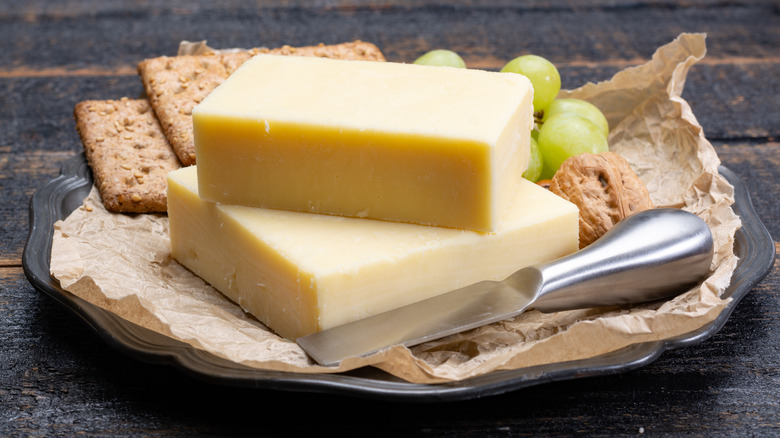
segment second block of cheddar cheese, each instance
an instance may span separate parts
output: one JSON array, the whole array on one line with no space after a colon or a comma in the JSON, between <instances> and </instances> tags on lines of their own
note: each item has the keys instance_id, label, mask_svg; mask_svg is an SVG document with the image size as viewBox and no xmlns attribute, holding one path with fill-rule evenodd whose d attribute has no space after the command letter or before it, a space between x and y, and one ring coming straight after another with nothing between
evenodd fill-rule
<instances>
[{"instance_id":1,"label":"second block of cheddar cheese","mask_svg":"<svg viewBox=\"0 0 780 438\"><path fill-rule=\"evenodd\" d=\"M492 234L438 227L364 219L225 205L204 201L199 197L196 167L188 167L169 174L168 210L172 253L174 258L257 318L281 336L295 338L376 314L483 280L501 280L524 266L553 259L575 251L578 247L578 207L530 182L523 181L498 230Z\"/></svg>"},{"instance_id":2,"label":"second block of cheddar cheese","mask_svg":"<svg viewBox=\"0 0 780 438\"><path fill-rule=\"evenodd\" d=\"M529 81L522 75L442 67L265 55L259 55L244 64L193 111L194 137L202 198L222 203L397 221L493 232L511 200L529 160L533 91Z\"/></svg>"}]
</instances>

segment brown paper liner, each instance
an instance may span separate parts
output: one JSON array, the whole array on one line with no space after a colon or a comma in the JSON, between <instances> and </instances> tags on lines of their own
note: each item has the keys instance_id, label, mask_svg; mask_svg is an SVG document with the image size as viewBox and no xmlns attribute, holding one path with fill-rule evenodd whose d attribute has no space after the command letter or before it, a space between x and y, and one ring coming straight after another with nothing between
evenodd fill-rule
<instances>
[{"instance_id":1,"label":"brown paper liner","mask_svg":"<svg viewBox=\"0 0 780 438\"><path fill-rule=\"evenodd\" d=\"M280 338L170 257L166 215L123 215L106 212L95 189L83 203L91 208L78 208L66 220L56 222L50 271L64 289L123 318L232 361L259 369L310 373L341 372L371 364L409 382L430 383L462 379L502 369L511 369L590 358L617 350L636 343L666 339L696 330L715 319L729 301L720 297L728 285L737 261L733 251L734 236L741 223L732 209L733 188L718 172L719 159L685 100L681 96L688 70L706 54L704 34L682 34L674 41L658 49L649 63L619 72L609 81L561 92L561 97L581 98L596 104L605 114L611 126L610 150L624 156L649 188L654 205L683 208L704 218L713 232L716 246L711 275L703 284L671 300L651 305L571 311L545 314L533 310L518 317L410 348L395 347L366 358L347 359L334 369L316 366L294 342Z\"/></svg>"}]
</instances>

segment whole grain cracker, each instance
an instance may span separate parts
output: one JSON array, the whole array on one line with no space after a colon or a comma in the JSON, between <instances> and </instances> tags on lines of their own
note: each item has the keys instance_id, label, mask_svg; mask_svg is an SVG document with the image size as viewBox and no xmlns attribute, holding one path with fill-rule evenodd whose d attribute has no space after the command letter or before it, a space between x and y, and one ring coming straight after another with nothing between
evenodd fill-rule
<instances>
[{"instance_id":1,"label":"whole grain cracker","mask_svg":"<svg viewBox=\"0 0 780 438\"><path fill-rule=\"evenodd\" d=\"M382 61L386 60L380 50L373 44L361 41L333 45L320 44L315 46L295 47L285 46L273 49L257 48L245 51L224 53L215 52L203 55L188 55L172 57L163 56L144 60L137 66L148 97L166 136L183 165L188 166L196 163L191 113L194 107L244 62L253 56L260 53L301 56L324 57L336 59Z\"/></svg>"},{"instance_id":2,"label":"whole grain cracker","mask_svg":"<svg viewBox=\"0 0 780 438\"><path fill-rule=\"evenodd\" d=\"M167 57L166 56L144 60L138 67L149 100L167 138L183 165L187 166L195 163L194 146L192 138L192 124L191 117L192 109L233 72L239 66L252 56L246 52L237 53Z\"/></svg>"},{"instance_id":3,"label":"whole grain cracker","mask_svg":"<svg viewBox=\"0 0 780 438\"><path fill-rule=\"evenodd\" d=\"M330 45L321 44L313 46L293 47L286 45L278 48L270 49L263 48L254 50L260 53L265 53L283 55L308 56L315 57L323 57L335 59L352 60L381 61L385 61L384 56L375 44L359 41Z\"/></svg>"},{"instance_id":4,"label":"whole grain cracker","mask_svg":"<svg viewBox=\"0 0 780 438\"><path fill-rule=\"evenodd\" d=\"M138 213L167 212L167 173L181 167L152 110L148 100L123 98L119 100L89 100L78 103L74 110L77 130L82 140L88 164L92 170L94 180L106 209L113 212Z\"/></svg>"}]
</instances>

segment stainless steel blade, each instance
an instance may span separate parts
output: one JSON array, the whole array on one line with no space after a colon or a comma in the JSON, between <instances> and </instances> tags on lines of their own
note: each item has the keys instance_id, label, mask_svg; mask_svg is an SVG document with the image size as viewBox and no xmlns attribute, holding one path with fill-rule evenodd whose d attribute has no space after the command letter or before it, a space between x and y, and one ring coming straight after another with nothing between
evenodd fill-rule
<instances>
[{"instance_id":1,"label":"stainless steel blade","mask_svg":"<svg viewBox=\"0 0 780 438\"><path fill-rule=\"evenodd\" d=\"M410 346L513 317L532 307L545 312L650 301L669 297L699 282L709 272L713 251L712 236L705 222L695 215L677 209L653 209L627 217L609 232L587 248L569 256L547 263L521 269L503 281L485 281L367 318L299 338L296 342L319 363L326 366L334 365L348 357L369 355L393 345Z\"/></svg>"},{"instance_id":2,"label":"stainless steel blade","mask_svg":"<svg viewBox=\"0 0 780 438\"><path fill-rule=\"evenodd\" d=\"M346 357L367 355L389 346L398 344L410 346L512 317L522 312L532 302L536 292L535 288L509 282L484 281L421 301L351 323L336 327L296 339L297 343L321 365L334 365Z\"/></svg>"}]
</instances>

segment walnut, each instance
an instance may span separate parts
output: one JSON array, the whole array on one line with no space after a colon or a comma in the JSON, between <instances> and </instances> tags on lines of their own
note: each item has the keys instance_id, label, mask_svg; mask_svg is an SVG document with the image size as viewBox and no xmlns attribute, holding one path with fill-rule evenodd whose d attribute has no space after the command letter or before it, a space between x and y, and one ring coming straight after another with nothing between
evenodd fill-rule
<instances>
[{"instance_id":1,"label":"walnut","mask_svg":"<svg viewBox=\"0 0 780 438\"><path fill-rule=\"evenodd\" d=\"M649 193L645 185L632 169L624 158L610 151L598 154L582 154L570 158L562 164L550 183L550 191L578 206L580 212L579 217L579 247L584 248L604 234L622 219L634 213L653 208Z\"/></svg>"}]
</instances>

